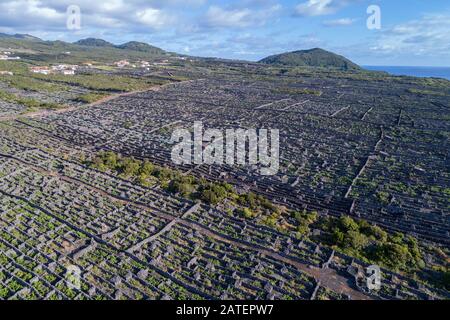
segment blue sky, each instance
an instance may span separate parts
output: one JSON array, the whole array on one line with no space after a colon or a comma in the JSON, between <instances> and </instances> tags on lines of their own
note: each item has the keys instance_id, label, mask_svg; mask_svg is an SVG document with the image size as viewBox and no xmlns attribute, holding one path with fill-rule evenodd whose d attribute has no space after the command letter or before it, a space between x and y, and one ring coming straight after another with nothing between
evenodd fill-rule
<instances>
[{"instance_id":1,"label":"blue sky","mask_svg":"<svg viewBox=\"0 0 450 320\"><path fill-rule=\"evenodd\" d=\"M75 41L87 37L99 37L117 44L132 40L147 42L167 50L186 54L252 60L258 60L268 55L289 51L319 47L342 54L362 65L450 66L450 1L446 0L236 0L227 1L209 0L105 0L101 1L83 0L1 0L0 5L0 32L15 33L27 33L49 40ZM69 5L78 5L81 10L81 30L70 30L66 28L67 15L66 10ZM371 5L378 5L381 11L381 30L368 30L366 22L369 16L366 9Z\"/></svg>"}]
</instances>

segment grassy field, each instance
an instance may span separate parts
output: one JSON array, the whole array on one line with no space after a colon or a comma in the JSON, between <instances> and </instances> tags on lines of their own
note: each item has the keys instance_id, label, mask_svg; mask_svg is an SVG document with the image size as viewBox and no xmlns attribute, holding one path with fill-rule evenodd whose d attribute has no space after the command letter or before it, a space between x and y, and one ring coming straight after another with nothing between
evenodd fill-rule
<instances>
[{"instance_id":1,"label":"grassy field","mask_svg":"<svg viewBox=\"0 0 450 320\"><path fill-rule=\"evenodd\" d=\"M69 92L73 90L79 91L80 88L87 92L80 94L74 98L74 101L86 103L91 103L113 93L136 91L137 90L144 90L150 87L164 84L170 81L180 81L176 79L157 77L143 77L139 78L127 75L121 74L112 67L107 66L104 73L95 72L78 74L73 76L68 76L57 74L46 75L33 73L28 70L34 64L29 61L0 61L0 71L12 71L13 75L5 75L0 77L0 82L9 88L33 92L38 92L44 95L49 94L56 94L59 92ZM0 99L11 102L23 105L28 109L38 109L47 108L52 109L56 108L56 104L40 101L7 92L7 89L0 91Z\"/></svg>"},{"instance_id":2,"label":"grassy field","mask_svg":"<svg viewBox=\"0 0 450 320\"><path fill-rule=\"evenodd\" d=\"M17 95L6 92L0 90L0 100L6 101L6 102L19 104L24 106L27 108L26 112L34 111L38 109L56 109L61 108L61 106L55 103L51 103L39 101L34 99L17 96Z\"/></svg>"}]
</instances>

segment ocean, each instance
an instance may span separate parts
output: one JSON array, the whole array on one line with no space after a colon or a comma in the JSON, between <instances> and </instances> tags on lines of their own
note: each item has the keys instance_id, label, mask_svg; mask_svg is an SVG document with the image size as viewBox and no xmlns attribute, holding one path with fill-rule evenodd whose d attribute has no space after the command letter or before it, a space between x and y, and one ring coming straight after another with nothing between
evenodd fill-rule
<instances>
[{"instance_id":1,"label":"ocean","mask_svg":"<svg viewBox=\"0 0 450 320\"><path fill-rule=\"evenodd\" d=\"M399 75L421 77L431 77L444 78L450 80L450 67L419 67L397 66L363 66L364 69L375 71L384 71L390 74L395 75Z\"/></svg>"}]
</instances>

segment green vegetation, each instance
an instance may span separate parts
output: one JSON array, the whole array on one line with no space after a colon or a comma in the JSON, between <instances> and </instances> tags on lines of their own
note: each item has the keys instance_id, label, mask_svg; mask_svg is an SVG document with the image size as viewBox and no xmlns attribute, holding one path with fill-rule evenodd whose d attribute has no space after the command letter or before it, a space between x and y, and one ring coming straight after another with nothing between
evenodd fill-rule
<instances>
[{"instance_id":1,"label":"green vegetation","mask_svg":"<svg viewBox=\"0 0 450 320\"><path fill-rule=\"evenodd\" d=\"M426 95L443 96L450 96L450 93L448 93L441 91L437 91L425 89L419 89L411 88L407 90L410 93L418 94L422 95Z\"/></svg>"},{"instance_id":2,"label":"green vegetation","mask_svg":"<svg viewBox=\"0 0 450 320\"><path fill-rule=\"evenodd\" d=\"M231 185L225 183L221 184L213 183L205 183L206 181L201 184L200 190L200 194L201 194L200 198L207 203L215 205L225 200L229 195L229 193L233 193L233 189Z\"/></svg>"},{"instance_id":3,"label":"green vegetation","mask_svg":"<svg viewBox=\"0 0 450 320\"><path fill-rule=\"evenodd\" d=\"M123 178L130 179L146 186L157 183L170 192L194 199L200 199L210 204L216 205L224 200L233 190L231 185L224 183L220 184L216 183L210 183L202 179L199 180L192 176L188 175L182 175L181 172L168 168L155 165L147 161L138 160L130 157L123 157L118 155L113 152L100 152L93 160L87 163L92 167L101 171L111 171Z\"/></svg>"},{"instance_id":4,"label":"green vegetation","mask_svg":"<svg viewBox=\"0 0 450 320\"><path fill-rule=\"evenodd\" d=\"M289 66L302 66L317 67L347 70L360 70L360 67L346 58L319 48L314 48L316 49L297 51L271 56L261 60L260 63Z\"/></svg>"},{"instance_id":5,"label":"green vegetation","mask_svg":"<svg viewBox=\"0 0 450 320\"><path fill-rule=\"evenodd\" d=\"M102 99L108 96L107 94L97 93L86 93L88 94L84 94L77 97L77 100L81 101L81 102L90 104Z\"/></svg>"},{"instance_id":6,"label":"green vegetation","mask_svg":"<svg viewBox=\"0 0 450 320\"><path fill-rule=\"evenodd\" d=\"M114 45L113 44L102 39L90 38L85 38L87 39L82 39L75 42L76 45L84 46L97 47L114 47Z\"/></svg>"},{"instance_id":7,"label":"green vegetation","mask_svg":"<svg viewBox=\"0 0 450 320\"><path fill-rule=\"evenodd\" d=\"M142 90L155 85L160 85L166 83L165 81L146 78L136 78L128 76L104 74L83 74L81 75L76 75L68 77L63 75L35 75L35 77L49 81L82 87L91 90L114 92L124 92L138 90Z\"/></svg>"},{"instance_id":8,"label":"green vegetation","mask_svg":"<svg viewBox=\"0 0 450 320\"><path fill-rule=\"evenodd\" d=\"M67 86L62 85L34 78L28 75L24 75L17 74L5 78L1 80L6 83L10 86L22 90L40 92L59 92L68 90Z\"/></svg>"},{"instance_id":9,"label":"green vegetation","mask_svg":"<svg viewBox=\"0 0 450 320\"><path fill-rule=\"evenodd\" d=\"M159 55L163 53L163 50L154 46L152 46L146 43L133 41L132 41L116 46L116 48L124 49L134 51L149 53L155 55Z\"/></svg>"},{"instance_id":10,"label":"green vegetation","mask_svg":"<svg viewBox=\"0 0 450 320\"><path fill-rule=\"evenodd\" d=\"M419 247L417 239L410 236L406 236L400 233L389 234L381 228L370 224L364 220L356 221L347 215L340 218L325 218L319 221L320 228L326 232L326 235L321 237L322 242L339 250L347 254L369 262L375 263L395 271L411 271L420 269L424 267L421 249Z\"/></svg>"},{"instance_id":11,"label":"green vegetation","mask_svg":"<svg viewBox=\"0 0 450 320\"><path fill-rule=\"evenodd\" d=\"M172 193L178 193L182 195L184 197L189 197L195 190L195 179L191 176L178 176L170 182L168 188L166 189Z\"/></svg>"},{"instance_id":12,"label":"green vegetation","mask_svg":"<svg viewBox=\"0 0 450 320\"><path fill-rule=\"evenodd\" d=\"M155 165L148 161L144 161L128 157L123 157L114 153L115 152L99 152L92 160L84 162L89 166L103 172L107 171L112 172L125 179L129 179L144 186L148 186L157 184L172 193L194 200L200 200L212 205L217 205L226 201L237 206L242 208L242 212L244 216L255 217L257 213L273 213L279 215L279 209L268 200L262 196L253 193L237 194L233 186L227 183L208 182L206 179L198 179L190 175L184 175L179 171L168 168Z\"/></svg>"},{"instance_id":13,"label":"green vegetation","mask_svg":"<svg viewBox=\"0 0 450 320\"><path fill-rule=\"evenodd\" d=\"M291 213L291 217L295 219L298 224L297 228L297 232L299 236L305 236L309 235L310 229L310 225L316 222L318 218L318 213L315 211L309 213L305 210L302 212L295 211Z\"/></svg>"},{"instance_id":14,"label":"green vegetation","mask_svg":"<svg viewBox=\"0 0 450 320\"><path fill-rule=\"evenodd\" d=\"M23 97L19 94L13 94L6 92L0 92L0 99L25 106L28 112L40 109L55 109L60 107L56 104L51 102L53 98L45 99L45 93L69 92L75 87L80 87L92 91L78 96L77 100L86 103L92 103L113 92L127 92L146 89L152 86L162 85L171 81L178 81L177 77L135 77L116 73L114 68L104 67L108 73L86 73L69 76L58 74L43 75L29 72L29 68L33 66L49 66L57 64L80 64L89 62L101 65L124 59L135 61L144 60L148 61L157 57L168 56L163 50L144 43L130 42L119 46L115 46L102 40L96 39L86 39L74 44L67 43L60 41L44 41L38 38L25 35L11 35L1 34L0 39L0 47L9 48L23 59L11 61L0 61L0 71L12 71L13 75L2 77L0 81L4 83L9 87L26 91L40 92L44 97L39 99Z\"/></svg>"},{"instance_id":15,"label":"green vegetation","mask_svg":"<svg viewBox=\"0 0 450 320\"><path fill-rule=\"evenodd\" d=\"M157 57L161 57L169 55L165 51L149 45L134 43L134 42L116 46L99 39L85 39L75 43L69 43L61 41L44 41L38 38L30 38L11 36L0 36L0 47L18 50L22 58L46 63L54 63L56 59L60 63L73 63L78 64L87 61L97 61L101 63L109 63L123 59L134 60L148 60ZM70 51L70 54L65 53Z\"/></svg>"},{"instance_id":16,"label":"green vegetation","mask_svg":"<svg viewBox=\"0 0 450 320\"><path fill-rule=\"evenodd\" d=\"M256 195L255 193L251 192L243 194L242 194L235 198L236 202L241 205L251 207L249 208L256 209L261 208L266 209L270 211L275 211L278 209L267 199L260 195Z\"/></svg>"},{"instance_id":17,"label":"green vegetation","mask_svg":"<svg viewBox=\"0 0 450 320\"><path fill-rule=\"evenodd\" d=\"M421 253L416 240L410 237L405 237L400 234L390 235L379 227L371 225L363 220L357 222L351 218L346 216L339 219L333 218L319 218L318 212L298 211L291 212L290 216L295 222L296 226L283 225L283 217L281 209L262 196L251 193L237 194L232 186L226 183L216 183L196 178L190 175L184 175L180 172L169 168L157 166L147 161L138 160L130 157L123 157L111 152L100 152L96 157L87 163L92 167L99 170L112 172L123 178L130 179L142 185L147 186L158 184L170 192L192 200L200 200L212 205L218 205L225 201L236 206L241 216L247 219L254 219L259 217L258 222L283 232L290 230L295 232L300 237L309 236L312 227L322 230L326 236L319 239L322 243L332 246L348 254L367 261L371 261L395 270L408 270L414 268L422 267L423 263Z\"/></svg>"},{"instance_id":18,"label":"green vegetation","mask_svg":"<svg viewBox=\"0 0 450 320\"><path fill-rule=\"evenodd\" d=\"M380 191L376 193L378 199L381 203L386 205L389 204L390 200L390 194L388 192Z\"/></svg>"},{"instance_id":19,"label":"green vegetation","mask_svg":"<svg viewBox=\"0 0 450 320\"><path fill-rule=\"evenodd\" d=\"M76 100L85 103L93 103L109 95L113 92L127 92L147 89L152 86L156 86L168 83L171 79L149 78L138 78L130 76L115 74L103 74L99 73L87 74L80 74L72 76L67 76L59 74L54 74L46 75L31 73L28 68L33 65L22 61L0 61L0 70L10 71L15 73L11 76L2 77L1 81L11 88L27 91L32 91L41 93L45 97L46 93L70 92L73 87L79 87L87 89L91 91L77 96ZM26 112L42 109L56 109L62 107L55 103L38 100L34 98L23 97L19 94L14 94L4 91L0 91L0 99L8 102L22 105L27 108Z\"/></svg>"},{"instance_id":20,"label":"green vegetation","mask_svg":"<svg viewBox=\"0 0 450 320\"><path fill-rule=\"evenodd\" d=\"M56 109L61 108L61 106L55 103L51 103L38 101L34 99L21 97L18 96L7 92L1 91L0 92L0 100L25 106L27 109L27 111L33 111L39 109Z\"/></svg>"}]
</instances>

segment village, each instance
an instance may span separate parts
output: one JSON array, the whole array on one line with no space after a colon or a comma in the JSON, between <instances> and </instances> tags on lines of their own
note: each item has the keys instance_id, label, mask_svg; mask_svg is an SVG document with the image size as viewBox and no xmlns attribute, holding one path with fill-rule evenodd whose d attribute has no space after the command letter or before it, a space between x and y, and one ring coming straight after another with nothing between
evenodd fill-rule
<instances>
[{"instance_id":1,"label":"village","mask_svg":"<svg viewBox=\"0 0 450 320\"><path fill-rule=\"evenodd\" d=\"M95 65L91 62L86 62L81 65L73 65L61 64L50 66L34 66L29 68L30 72L40 74L46 75L53 74L60 74L68 76L76 74L78 70L83 70L95 68ZM135 69L137 68L146 71L150 71L150 66L164 66L169 65L169 60L162 60L159 62L155 62L151 63L147 61L143 61L131 62L127 60L121 60L111 64L110 66L115 68L122 69Z\"/></svg>"}]
</instances>

